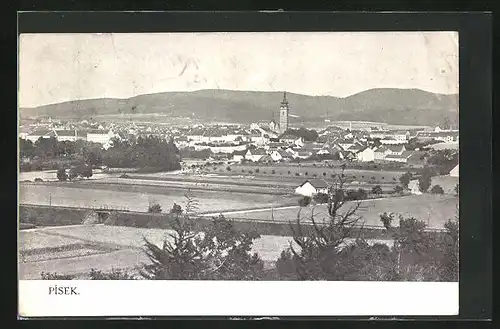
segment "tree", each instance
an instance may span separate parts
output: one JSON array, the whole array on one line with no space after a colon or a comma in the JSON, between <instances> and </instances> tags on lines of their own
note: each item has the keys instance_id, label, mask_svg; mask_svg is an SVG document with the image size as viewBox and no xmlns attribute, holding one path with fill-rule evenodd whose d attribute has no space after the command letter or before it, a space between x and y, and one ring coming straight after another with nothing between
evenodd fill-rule
<instances>
[{"instance_id":1,"label":"tree","mask_svg":"<svg viewBox=\"0 0 500 329\"><path fill-rule=\"evenodd\" d=\"M459 184L458 182L455 186L454 191L455 191L455 195L457 195L458 197L459 193Z\"/></svg>"},{"instance_id":2,"label":"tree","mask_svg":"<svg viewBox=\"0 0 500 329\"><path fill-rule=\"evenodd\" d=\"M228 172L231 171L231 167L229 166L227 166L226 169Z\"/></svg>"},{"instance_id":3,"label":"tree","mask_svg":"<svg viewBox=\"0 0 500 329\"><path fill-rule=\"evenodd\" d=\"M418 180L419 186L420 191L423 192L427 192L427 191L431 185L432 178L429 170L424 170Z\"/></svg>"},{"instance_id":4,"label":"tree","mask_svg":"<svg viewBox=\"0 0 500 329\"><path fill-rule=\"evenodd\" d=\"M92 167L89 165L85 166L82 166L79 171L79 173L82 177L89 178L93 176Z\"/></svg>"},{"instance_id":5,"label":"tree","mask_svg":"<svg viewBox=\"0 0 500 329\"><path fill-rule=\"evenodd\" d=\"M68 179L68 175L66 174L66 170L63 168L62 168L57 171L57 179L60 181L66 181Z\"/></svg>"},{"instance_id":6,"label":"tree","mask_svg":"<svg viewBox=\"0 0 500 329\"><path fill-rule=\"evenodd\" d=\"M159 204L155 201L152 202L151 201L148 207L148 212L151 213L160 213L162 212L162 208L160 204Z\"/></svg>"},{"instance_id":7,"label":"tree","mask_svg":"<svg viewBox=\"0 0 500 329\"><path fill-rule=\"evenodd\" d=\"M328 214L322 223L318 223L313 210L309 218L312 225L307 231L301 221L300 210L294 224L290 222L291 231L295 245L290 244L289 253L283 253L280 259L280 268L287 268L292 267L295 277L302 280L335 280L344 278L343 267L349 263L349 258L342 254L342 250L347 240L357 237L354 230L360 218L355 215L360 204L357 203L341 214L341 209L345 204L344 185L347 180L343 170L337 181L328 188Z\"/></svg>"},{"instance_id":8,"label":"tree","mask_svg":"<svg viewBox=\"0 0 500 329\"><path fill-rule=\"evenodd\" d=\"M399 194L403 192L404 190L402 186L398 185L394 187L394 193Z\"/></svg>"},{"instance_id":9,"label":"tree","mask_svg":"<svg viewBox=\"0 0 500 329\"><path fill-rule=\"evenodd\" d=\"M395 220L394 215L395 214L384 212L380 217L382 223L386 230L391 230L392 226L392 222Z\"/></svg>"},{"instance_id":10,"label":"tree","mask_svg":"<svg viewBox=\"0 0 500 329\"><path fill-rule=\"evenodd\" d=\"M289 128L278 138L281 138L286 135L290 135L295 136L298 138L302 137L305 141L316 141L318 138L318 132L312 129L310 130L303 127L302 126L299 130Z\"/></svg>"},{"instance_id":11,"label":"tree","mask_svg":"<svg viewBox=\"0 0 500 329\"><path fill-rule=\"evenodd\" d=\"M417 219L412 217L406 219L399 215L399 227L394 230L394 250L398 255L398 275L401 280L406 281L437 281L440 277L439 270L442 251L434 234L426 231L426 223Z\"/></svg>"},{"instance_id":12,"label":"tree","mask_svg":"<svg viewBox=\"0 0 500 329\"><path fill-rule=\"evenodd\" d=\"M446 281L453 282L458 281L459 267L459 224L457 219L451 219L446 222L444 226L446 230L446 234L444 236L442 245L443 245L444 254L440 266L440 274L442 281Z\"/></svg>"},{"instance_id":13,"label":"tree","mask_svg":"<svg viewBox=\"0 0 500 329\"><path fill-rule=\"evenodd\" d=\"M410 181L412 177L412 174L409 172L408 172L404 174L399 178L399 180L404 189L407 189Z\"/></svg>"},{"instance_id":14,"label":"tree","mask_svg":"<svg viewBox=\"0 0 500 329\"><path fill-rule=\"evenodd\" d=\"M302 197L304 198L299 199L299 201L298 202L300 207L304 207L308 206L311 202L311 197L307 196Z\"/></svg>"},{"instance_id":15,"label":"tree","mask_svg":"<svg viewBox=\"0 0 500 329\"><path fill-rule=\"evenodd\" d=\"M171 210L170 211L171 214L182 214L183 211L181 206L175 203L174 203Z\"/></svg>"},{"instance_id":16,"label":"tree","mask_svg":"<svg viewBox=\"0 0 500 329\"><path fill-rule=\"evenodd\" d=\"M35 148L33 143L29 140L19 138L19 154L20 158L31 158L34 156L35 152Z\"/></svg>"},{"instance_id":17,"label":"tree","mask_svg":"<svg viewBox=\"0 0 500 329\"><path fill-rule=\"evenodd\" d=\"M375 185L377 186L372 187L372 194L374 194L379 195L383 193L383 191L380 185Z\"/></svg>"},{"instance_id":18,"label":"tree","mask_svg":"<svg viewBox=\"0 0 500 329\"><path fill-rule=\"evenodd\" d=\"M436 194L444 194L444 192L443 188L439 185L434 185L431 189L431 193Z\"/></svg>"},{"instance_id":19,"label":"tree","mask_svg":"<svg viewBox=\"0 0 500 329\"><path fill-rule=\"evenodd\" d=\"M248 233L243 233L236 230L232 222L221 216L213 219L211 225L202 231L196 231L195 226L196 220L194 200L189 197L184 213L175 215L171 220L171 228L174 232L164 241L162 246L158 246L145 239L145 252L151 261L151 265L146 265L141 275L147 279L162 280L260 280L264 275L263 262L256 253L251 253L252 242L260 236L254 232Z\"/></svg>"},{"instance_id":20,"label":"tree","mask_svg":"<svg viewBox=\"0 0 500 329\"><path fill-rule=\"evenodd\" d=\"M328 201L328 194L324 193L318 193L314 195L313 199L316 203L321 204L327 203Z\"/></svg>"}]
</instances>

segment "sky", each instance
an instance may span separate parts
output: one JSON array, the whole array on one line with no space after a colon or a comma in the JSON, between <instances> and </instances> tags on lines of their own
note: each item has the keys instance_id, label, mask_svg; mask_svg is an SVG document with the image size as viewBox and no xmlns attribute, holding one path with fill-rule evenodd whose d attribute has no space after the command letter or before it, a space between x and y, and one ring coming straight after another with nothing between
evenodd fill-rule
<instances>
[{"instance_id":1,"label":"sky","mask_svg":"<svg viewBox=\"0 0 500 329\"><path fill-rule=\"evenodd\" d=\"M309 95L326 95L344 97L372 88L416 88L432 92L447 94L458 93L458 32L280 32L276 33L180 33L100 34L21 34L19 41L19 99L19 107L32 107L80 99L101 98L127 98L142 94L172 91L191 91L205 89L251 90L262 91L285 91Z\"/></svg>"}]
</instances>

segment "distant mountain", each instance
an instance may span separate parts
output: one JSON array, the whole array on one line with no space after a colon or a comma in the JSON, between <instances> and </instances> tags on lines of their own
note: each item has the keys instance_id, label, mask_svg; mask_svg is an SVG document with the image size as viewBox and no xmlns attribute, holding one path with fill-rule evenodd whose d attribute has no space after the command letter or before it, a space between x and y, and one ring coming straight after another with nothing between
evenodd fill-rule
<instances>
[{"instance_id":1,"label":"distant mountain","mask_svg":"<svg viewBox=\"0 0 500 329\"><path fill-rule=\"evenodd\" d=\"M170 92L142 95L125 99L94 99L73 101L31 108L20 108L21 117L47 116L63 118L86 118L112 114L138 114L159 113L176 117L195 117L199 119L240 123L249 123L261 120L270 120L274 113L274 118L278 119L279 105L284 95L280 92L236 91L223 90L203 90L191 92ZM433 126L446 120L452 123L458 123L458 95L449 95L437 94L415 89L402 89L385 88L367 90L351 96L343 98L328 96L311 96L287 93L292 115L291 122L310 121L322 121L327 118L333 121L344 120L386 122L392 124L421 125L429 125Z\"/></svg>"}]
</instances>

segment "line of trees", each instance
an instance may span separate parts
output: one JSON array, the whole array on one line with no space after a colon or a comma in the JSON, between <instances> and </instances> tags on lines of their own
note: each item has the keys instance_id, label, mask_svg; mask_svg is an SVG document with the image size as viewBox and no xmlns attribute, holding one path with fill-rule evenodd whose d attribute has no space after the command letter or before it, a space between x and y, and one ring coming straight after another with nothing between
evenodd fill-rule
<instances>
[{"instance_id":1,"label":"line of trees","mask_svg":"<svg viewBox=\"0 0 500 329\"><path fill-rule=\"evenodd\" d=\"M104 165L109 167L132 168L152 168L167 171L180 169L180 153L172 140L167 141L153 136L144 138L140 137L135 141L122 141L114 139L111 147L106 150L99 144L79 140L74 142L66 141L61 142L54 138L40 139L34 143L28 140L20 139L19 146L21 171L39 170L48 169L54 169L68 165L74 166L82 163L92 167ZM56 168L52 168L51 164L55 164Z\"/></svg>"},{"instance_id":2,"label":"line of trees","mask_svg":"<svg viewBox=\"0 0 500 329\"><path fill-rule=\"evenodd\" d=\"M306 141L310 141L312 142L317 140L319 135L317 131L312 129L307 129L303 127L302 127L298 129L294 129L290 128L285 131L280 137L287 135L293 135L291 136L301 137Z\"/></svg>"}]
</instances>

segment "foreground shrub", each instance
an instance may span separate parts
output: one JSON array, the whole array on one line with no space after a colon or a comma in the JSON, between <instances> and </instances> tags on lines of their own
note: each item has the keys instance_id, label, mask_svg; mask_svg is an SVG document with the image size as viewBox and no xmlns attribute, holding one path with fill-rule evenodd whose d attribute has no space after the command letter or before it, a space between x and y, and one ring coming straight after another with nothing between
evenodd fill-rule
<instances>
[{"instance_id":1,"label":"foreground shrub","mask_svg":"<svg viewBox=\"0 0 500 329\"><path fill-rule=\"evenodd\" d=\"M254 240L260 237L257 233L243 233L236 230L232 222L222 216L213 219L212 224L202 232L196 232L193 225L196 221L194 201L189 198L183 214L179 214L172 219L171 228L174 232L159 246L145 239L145 251L150 260L151 264L145 266L141 273L144 278L158 280L258 280L264 277L263 262L256 253L251 254L251 248Z\"/></svg>"},{"instance_id":2,"label":"foreground shrub","mask_svg":"<svg viewBox=\"0 0 500 329\"><path fill-rule=\"evenodd\" d=\"M439 185L435 185L432 187L430 192L434 194L444 194L444 192L443 188Z\"/></svg>"}]
</instances>

